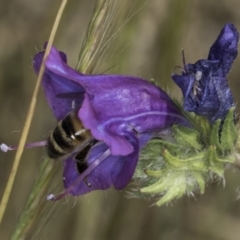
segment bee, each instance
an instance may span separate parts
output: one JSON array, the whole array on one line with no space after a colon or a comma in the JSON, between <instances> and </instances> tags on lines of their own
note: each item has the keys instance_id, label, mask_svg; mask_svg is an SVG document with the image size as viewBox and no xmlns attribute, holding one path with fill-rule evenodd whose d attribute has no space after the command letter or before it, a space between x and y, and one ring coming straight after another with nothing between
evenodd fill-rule
<instances>
[{"instance_id":1,"label":"bee","mask_svg":"<svg viewBox=\"0 0 240 240\"><path fill-rule=\"evenodd\" d=\"M50 134L47 141L47 151L49 157L55 159L65 157L75 152L74 157L76 161L77 169L80 174L86 170L88 166L86 158L90 150L98 141L92 137L90 130L85 129L81 121L78 117L76 111L72 111L64 118L60 121L58 123L54 130Z\"/></svg>"}]
</instances>

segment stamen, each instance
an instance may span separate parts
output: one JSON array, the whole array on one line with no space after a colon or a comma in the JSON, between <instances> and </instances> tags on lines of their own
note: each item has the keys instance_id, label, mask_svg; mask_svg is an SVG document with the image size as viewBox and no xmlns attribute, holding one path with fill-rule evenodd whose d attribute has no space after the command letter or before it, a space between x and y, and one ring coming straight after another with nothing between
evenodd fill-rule
<instances>
[{"instance_id":1,"label":"stamen","mask_svg":"<svg viewBox=\"0 0 240 240\"><path fill-rule=\"evenodd\" d=\"M184 69L186 74L189 74L188 71L186 64L185 56L184 49L182 49L182 58Z\"/></svg>"},{"instance_id":2,"label":"stamen","mask_svg":"<svg viewBox=\"0 0 240 240\"><path fill-rule=\"evenodd\" d=\"M53 199L55 197L53 196L55 195L51 194L47 196L47 199L48 201Z\"/></svg>"},{"instance_id":3,"label":"stamen","mask_svg":"<svg viewBox=\"0 0 240 240\"><path fill-rule=\"evenodd\" d=\"M195 79L198 83L201 79L202 77L202 72L201 71L197 71L195 75Z\"/></svg>"},{"instance_id":4,"label":"stamen","mask_svg":"<svg viewBox=\"0 0 240 240\"><path fill-rule=\"evenodd\" d=\"M43 141L35 142L31 143L27 143L25 146L25 148L31 148L38 147L47 146L47 141L45 140ZM0 150L4 152L6 152L10 150L17 150L18 146L17 145L9 146L3 143L1 144L0 145Z\"/></svg>"},{"instance_id":5,"label":"stamen","mask_svg":"<svg viewBox=\"0 0 240 240\"><path fill-rule=\"evenodd\" d=\"M7 145L3 143L3 144L0 145L0 147L1 151L6 152L9 150L10 150L8 146Z\"/></svg>"},{"instance_id":6,"label":"stamen","mask_svg":"<svg viewBox=\"0 0 240 240\"><path fill-rule=\"evenodd\" d=\"M51 194L47 196L47 200L56 201L61 199L67 195L72 191L73 191L76 186L82 181L84 181L85 177L87 177L98 165L110 155L110 150L108 149L99 157L83 172L73 183L73 184L63 191L63 192L56 196L53 194Z\"/></svg>"}]
</instances>

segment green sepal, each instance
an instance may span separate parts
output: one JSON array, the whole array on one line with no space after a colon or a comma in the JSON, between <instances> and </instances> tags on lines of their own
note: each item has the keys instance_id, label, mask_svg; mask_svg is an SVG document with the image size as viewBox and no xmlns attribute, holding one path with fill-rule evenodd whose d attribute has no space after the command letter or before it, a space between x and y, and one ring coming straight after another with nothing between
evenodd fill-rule
<instances>
[{"instance_id":1,"label":"green sepal","mask_svg":"<svg viewBox=\"0 0 240 240\"><path fill-rule=\"evenodd\" d=\"M179 182L179 186L174 188L173 188L169 186L168 191L162 196L160 200L156 202L157 207L158 206L162 206L162 205L167 203L173 200L174 199L178 199L182 197L185 194L187 186L186 179L184 178L179 178L175 179L171 179L174 181L174 180Z\"/></svg>"},{"instance_id":2,"label":"green sepal","mask_svg":"<svg viewBox=\"0 0 240 240\"><path fill-rule=\"evenodd\" d=\"M154 177L159 178L164 174L164 170L150 170L148 169L144 171L146 175L151 176L149 177Z\"/></svg>"},{"instance_id":3,"label":"green sepal","mask_svg":"<svg viewBox=\"0 0 240 240\"><path fill-rule=\"evenodd\" d=\"M210 146L208 149L206 156L206 160L207 159L209 165L208 168L210 170L214 173L221 177L223 176L224 170L224 166L222 162L220 160L217 155L216 148L215 146Z\"/></svg>"},{"instance_id":4,"label":"green sepal","mask_svg":"<svg viewBox=\"0 0 240 240\"><path fill-rule=\"evenodd\" d=\"M142 154L139 156L143 159L149 159L147 160L157 159L160 155L162 147L162 140L160 139L152 139L142 150L140 154Z\"/></svg>"},{"instance_id":5,"label":"green sepal","mask_svg":"<svg viewBox=\"0 0 240 240\"><path fill-rule=\"evenodd\" d=\"M233 150L238 136L236 127L234 123L235 108L231 108L228 113L225 119L222 127L221 136L221 149L224 151L231 151Z\"/></svg>"},{"instance_id":6,"label":"green sepal","mask_svg":"<svg viewBox=\"0 0 240 240\"><path fill-rule=\"evenodd\" d=\"M192 156L187 158L181 159L172 155L168 150L165 150L162 155L165 161L173 167L179 170L203 170L205 169L205 165L203 159L205 156L205 152L201 152L193 154Z\"/></svg>"},{"instance_id":7,"label":"green sepal","mask_svg":"<svg viewBox=\"0 0 240 240\"><path fill-rule=\"evenodd\" d=\"M211 126L210 125L210 124L206 118L195 114L196 113L191 112L188 112L184 111L182 105L175 99L173 99L174 102L179 109L182 114L188 121L191 125L193 130L194 128L203 138L208 137L207 133L208 135Z\"/></svg>"},{"instance_id":8,"label":"green sepal","mask_svg":"<svg viewBox=\"0 0 240 240\"><path fill-rule=\"evenodd\" d=\"M162 149L161 150L160 154L161 153L166 149L167 149L173 154L179 156L177 155L181 155L184 149L182 148L184 147L177 143L175 143L169 142L161 139L157 139L157 140L154 139L155 142L156 140L159 145L158 144L158 149ZM150 143L148 144L152 144L151 142L152 142L151 140Z\"/></svg>"},{"instance_id":9,"label":"green sepal","mask_svg":"<svg viewBox=\"0 0 240 240\"><path fill-rule=\"evenodd\" d=\"M196 150L201 150L203 146L200 144L199 140L199 136L198 132L193 129L186 127L178 125L174 125L172 128L174 135L175 138L178 144L184 148L192 148Z\"/></svg>"},{"instance_id":10,"label":"green sepal","mask_svg":"<svg viewBox=\"0 0 240 240\"><path fill-rule=\"evenodd\" d=\"M141 189L141 192L154 195L162 193L163 195L159 201L157 201L156 205L160 206L171 201L171 200L179 198L186 194L192 195L194 190L195 192L198 188L201 194L202 193L203 193L205 189L205 183L203 175L200 172L196 171L190 172L192 173L185 171L168 171L166 170L161 172L161 178L155 183L151 185Z\"/></svg>"},{"instance_id":11,"label":"green sepal","mask_svg":"<svg viewBox=\"0 0 240 240\"><path fill-rule=\"evenodd\" d=\"M197 183L201 194L203 194L205 191L205 181L204 177L202 173L197 171L192 171L191 173L193 177Z\"/></svg>"},{"instance_id":12,"label":"green sepal","mask_svg":"<svg viewBox=\"0 0 240 240\"><path fill-rule=\"evenodd\" d=\"M233 163L235 160L234 150L240 150L240 140L237 139L237 128L234 123L234 108L231 108L228 113L224 121L218 120L212 125L204 118L193 113L185 112L180 109L191 124L191 128L176 125L172 127L171 141L167 141L162 139L151 140L147 146L143 150L145 157L140 157L145 163L145 167L140 162L139 164L141 175L140 180L142 188L139 187L142 194L149 194L153 196L162 195L156 204L160 206L174 199L179 198L186 194L192 195L194 191L198 190L202 194L204 194L206 182L211 179L223 179L225 167L227 163ZM147 156L151 156L151 162ZM139 177L138 173L136 176Z\"/></svg>"},{"instance_id":13,"label":"green sepal","mask_svg":"<svg viewBox=\"0 0 240 240\"><path fill-rule=\"evenodd\" d=\"M220 138L219 134L221 121L220 119L216 121L212 127L210 133L209 143L210 145L214 145L218 147L217 148L221 149Z\"/></svg>"},{"instance_id":14,"label":"green sepal","mask_svg":"<svg viewBox=\"0 0 240 240\"><path fill-rule=\"evenodd\" d=\"M207 119L201 116L194 114L193 124L193 128L199 132L200 136L201 137L203 142L206 142L209 137L210 128L211 128L210 124Z\"/></svg>"},{"instance_id":15,"label":"green sepal","mask_svg":"<svg viewBox=\"0 0 240 240\"><path fill-rule=\"evenodd\" d=\"M173 184L176 183L178 187L178 189L185 189L186 176L180 172L176 171L166 172L166 170L163 177L161 178L155 183L149 186L142 188L141 191L143 193L157 194L162 193L169 191L169 189L172 189ZM184 186L182 186L182 183L184 183Z\"/></svg>"},{"instance_id":16,"label":"green sepal","mask_svg":"<svg viewBox=\"0 0 240 240\"><path fill-rule=\"evenodd\" d=\"M184 176L180 171L180 174L178 175L168 177L172 179L173 180L168 182L170 182L167 189L164 190L166 190L164 195L162 196L160 200L156 202L157 207L158 206L162 206L162 205L167 203L174 199L178 199L182 197L184 194L193 195L193 192L199 189L201 194L203 194L205 190L205 182L204 178L201 173L197 172L193 172L190 174L186 174L186 172ZM175 185L177 186L173 186L173 183L177 184Z\"/></svg>"}]
</instances>

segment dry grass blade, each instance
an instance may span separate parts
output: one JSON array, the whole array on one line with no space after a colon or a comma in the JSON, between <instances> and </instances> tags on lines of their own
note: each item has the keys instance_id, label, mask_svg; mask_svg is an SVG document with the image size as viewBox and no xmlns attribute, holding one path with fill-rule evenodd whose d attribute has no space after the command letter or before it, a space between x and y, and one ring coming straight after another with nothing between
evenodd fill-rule
<instances>
[{"instance_id":1,"label":"dry grass blade","mask_svg":"<svg viewBox=\"0 0 240 240\"><path fill-rule=\"evenodd\" d=\"M54 38L64 9L67 2L67 0L63 0L61 4L57 15L52 29L48 43L43 60L39 73L35 87L30 105L27 116L24 126L22 134L20 139L19 146L16 153L14 161L5 190L3 194L2 200L0 206L0 225L8 203L9 198L15 178L16 174L20 161L21 157L26 141L29 131L35 108L37 100L37 96L41 81L44 71L45 68L44 63L49 52Z\"/></svg>"},{"instance_id":2,"label":"dry grass blade","mask_svg":"<svg viewBox=\"0 0 240 240\"><path fill-rule=\"evenodd\" d=\"M23 211L17 224L10 238L11 240L24 239L31 237L32 235L37 236L42 235L47 228L46 224L49 220L50 212L52 217L56 211L53 212L54 204L48 212L46 212L46 201L42 201L44 195L47 195L46 191L52 179L55 175L56 171L56 164L52 161L49 162L49 158L45 158L43 162L39 171L38 177L36 178L35 183L28 198ZM96 2L93 25L92 24L88 27L92 29L96 29L94 23L99 23L100 21L98 18L102 19L102 15L96 14L96 10L99 13L99 7L102 12L106 12L105 7L109 7L109 5L104 5L104 1L100 0ZM88 48L89 44L84 46L88 49L82 48L84 52L88 57L92 54L91 50L96 49L93 47ZM85 59L82 64L90 62ZM94 33L90 36L94 39ZM49 41L49 47L53 43ZM45 61L47 54L44 58L43 62ZM88 33L91 31L88 29ZM36 231L32 231L34 228ZM36 230L36 226L38 226Z\"/></svg>"},{"instance_id":3,"label":"dry grass blade","mask_svg":"<svg viewBox=\"0 0 240 240\"><path fill-rule=\"evenodd\" d=\"M42 164L38 175L32 188L32 190L25 204L24 208L16 226L10 238L12 240L28 239L30 230L35 223L38 217L42 214L46 200L42 197L47 195L47 191L48 187L51 182L50 180L54 177L58 169L56 166L55 161L52 161L47 158L45 158ZM50 214L53 211L49 211ZM44 213L46 214L45 210Z\"/></svg>"},{"instance_id":4,"label":"dry grass blade","mask_svg":"<svg viewBox=\"0 0 240 240\"><path fill-rule=\"evenodd\" d=\"M81 49L76 69L81 72L84 73L92 73L93 71L93 64L95 60L96 62L96 55L99 51L99 47L109 33L109 22L112 22L108 19L110 15L109 13L114 6L114 1L110 0L100 0L96 2L96 3L93 16L91 22L89 23L88 30L85 37L84 42Z\"/></svg>"}]
</instances>

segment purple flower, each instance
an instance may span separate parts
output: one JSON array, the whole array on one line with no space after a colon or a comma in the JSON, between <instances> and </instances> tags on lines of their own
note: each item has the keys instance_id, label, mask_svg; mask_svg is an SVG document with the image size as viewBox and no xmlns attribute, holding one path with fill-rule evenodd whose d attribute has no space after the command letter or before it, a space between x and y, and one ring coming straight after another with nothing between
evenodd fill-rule
<instances>
[{"instance_id":1,"label":"purple flower","mask_svg":"<svg viewBox=\"0 0 240 240\"><path fill-rule=\"evenodd\" d=\"M138 161L139 150L148 142L151 137L175 124L186 124L186 120L181 115L179 111L170 98L164 91L148 82L139 78L119 75L85 75L80 73L69 67L66 63L66 55L52 47L45 63L46 68L42 81L43 88L48 102L57 120L61 120L74 109L78 111L78 116L85 128L90 130L93 137L97 142L90 150L86 156L86 160L88 167L87 181L78 181L80 175L75 158L76 152L68 155L64 162L64 185L68 192L73 195L77 195L89 192L96 189L106 189L113 185L116 189L120 189L124 188L132 177ZM39 52L34 58L34 69L38 73L43 58L44 52ZM100 157L102 161L98 164Z\"/></svg>"},{"instance_id":2,"label":"purple flower","mask_svg":"<svg viewBox=\"0 0 240 240\"><path fill-rule=\"evenodd\" d=\"M239 38L239 34L233 24L226 24L215 42L210 49L209 55L207 60L203 59L198 61L194 64L188 64L184 66L184 70L181 75L172 74L172 78L181 89L184 97L184 110L187 111L194 112L207 118L212 123L218 119L224 119L229 109L234 106L234 103L231 91L230 91L226 77L230 70L234 60L237 56L238 50L237 50Z\"/></svg>"}]
</instances>

